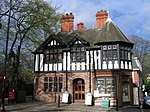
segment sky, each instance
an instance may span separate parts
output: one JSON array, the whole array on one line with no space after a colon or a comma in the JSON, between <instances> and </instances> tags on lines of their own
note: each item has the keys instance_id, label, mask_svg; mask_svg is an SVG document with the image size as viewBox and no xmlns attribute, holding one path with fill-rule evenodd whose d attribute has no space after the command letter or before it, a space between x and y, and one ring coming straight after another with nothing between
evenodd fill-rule
<instances>
[{"instance_id":1,"label":"sky","mask_svg":"<svg viewBox=\"0 0 150 112\"><path fill-rule=\"evenodd\" d=\"M92 27L96 25L96 19L95 14L96 16L97 11L104 10L109 11L110 17L114 23L118 26L125 35L133 35L131 34L137 35L145 39L146 39L150 40L150 0L46 0L44 0L49 2L51 1L51 4L55 7L60 7L57 11L61 13L68 13L72 12L74 15L75 16L74 23L75 29L78 22L84 22L85 25L87 29L94 28Z\"/></svg>"}]
</instances>

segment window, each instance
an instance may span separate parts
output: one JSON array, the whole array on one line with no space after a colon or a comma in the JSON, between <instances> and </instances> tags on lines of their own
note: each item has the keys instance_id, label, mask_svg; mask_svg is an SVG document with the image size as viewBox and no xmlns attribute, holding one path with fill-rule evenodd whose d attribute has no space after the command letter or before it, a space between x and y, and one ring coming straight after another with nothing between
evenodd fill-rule
<instances>
[{"instance_id":1,"label":"window","mask_svg":"<svg viewBox=\"0 0 150 112\"><path fill-rule=\"evenodd\" d=\"M107 59L111 60L114 59L118 59L117 52L117 46L115 45L108 45L108 49L107 46L103 46L102 57L103 55L103 60L109 60Z\"/></svg>"},{"instance_id":2,"label":"window","mask_svg":"<svg viewBox=\"0 0 150 112\"><path fill-rule=\"evenodd\" d=\"M117 50L113 50L113 59L117 59Z\"/></svg>"},{"instance_id":3,"label":"window","mask_svg":"<svg viewBox=\"0 0 150 112\"><path fill-rule=\"evenodd\" d=\"M83 47L74 47L76 48L72 48L71 55L72 61L75 62L84 62L85 60L85 54L86 56L85 48Z\"/></svg>"},{"instance_id":4,"label":"window","mask_svg":"<svg viewBox=\"0 0 150 112\"><path fill-rule=\"evenodd\" d=\"M103 60L107 60L107 51L105 51L107 50L103 51Z\"/></svg>"},{"instance_id":5,"label":"window","mask_svg":"<svg viewBox=\"0 0 150 112\"><path fill-rule=\"evenodd\" d=\"M123 101L125 102L130 101L130 90L129 77L125 76L122 78L122 87Z\"/></svg>"},{"instance_id":6,"label":"window","mask_svg":"<svg viewBox=\"0 0 150 112\"><path fill-rule=\"evenodd\" d=\"M62 92L63 82L63 78L61 77L44 77L44 92Z\"/></svg>"},{"instance_id":7,"label":"window","mask_svg":"<svg viewBox=\"0 0 150 112\"><path fill-rule=\"evenodd\" d=\"M120 57L122 59L124 59L124 50L121 50Z\"/></svg>"},{"instance_id":8,"label":"window","mask_svg":"<svg viewBox=\"0 0 150 112\"><path fill-rule=\"evenodd\" d=\"M108 54L109 59L112 59L112 51L110 50L109 49Z\"/></svg>"},{"instance_id":9,"label":"window","mask_svg":"<svg viewBox=\"0 0 150 112\"><path fill-rule=\"evenodd\" d=\"M131 52L129 47L121 47L120 50L120 58L123 59L127 60L131 60Z\"/></svg>"},{"instance_id":10,"label":"window","mask_svg":"<svg viewBox=\"0 0 150 112\"><path fill-rule=\"evenodd\" d=\"M62 49L52 49L50 50L45 50L44 57L44 63L51 63L62 62L63 57L62 54Z\"/></svg>"},{"instance_id":11,"label":"window","mask_svg":"<svg viewBox=\"0 0 150 112\"><path fill-rule=\"evenodd\" d=\"M115 86L115 82L114 79L110 78L104 78L102 79L97 79L97 87L99 91L100 94L114 94L116 90Z\"/></svg>"}]
</instances>

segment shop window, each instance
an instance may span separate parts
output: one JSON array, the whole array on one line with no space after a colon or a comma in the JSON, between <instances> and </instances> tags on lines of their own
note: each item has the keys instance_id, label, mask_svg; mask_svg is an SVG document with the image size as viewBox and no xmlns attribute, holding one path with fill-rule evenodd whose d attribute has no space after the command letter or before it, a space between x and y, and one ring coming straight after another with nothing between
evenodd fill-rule
<instances>
[{"instance_id":1,"label":"shop window","mask_svg":"<svg viewBox=\"0 0 150 112\"><path fill-rule=\"evenodd\" d=\"M97 87L100 94L114 94L116 90L115 91L116 87L115 89L115 83L114 79L110 78L105 78L101 79L97 79Z\"/></svg>"},{"instance_id":2,"label":"shop window","mask_svg":"<svg viewBox=\"0 0 150 112\"><path fill-rule=\"evenodd\" d=\"M44 80L44 92L62 92L63 84L63 78L61 77L45 77Z\"/></svg>"}]
</instances>

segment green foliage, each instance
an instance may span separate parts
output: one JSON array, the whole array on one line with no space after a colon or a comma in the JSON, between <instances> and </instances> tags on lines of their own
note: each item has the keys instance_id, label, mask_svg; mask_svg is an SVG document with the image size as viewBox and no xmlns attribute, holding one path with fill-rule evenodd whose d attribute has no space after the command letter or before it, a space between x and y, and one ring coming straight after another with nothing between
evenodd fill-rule
<instances>
[{"instance_id":1,"label":"green foliage","mask_svg":"<svg viewBox=\"0 0 150 112\"><path fill-rule=\"evenodd\" d=\"M40 45L40 43L52 33L57 32L59 29L59 22L61 18L60 14L55 12L57 9L53 7L49 4L46 2L42 0L12 0L11 12L10 19L9 44L8 51L10 51L10 49L14 50L17 55L18 55L18 59L17 61L19 64L18 68L19 72L19 79L27 83L33 83L33 79L34 75L33 71L33 56L31 52L32 51ZM3 0L3 4L1 7L0 11L0 16L3 22L3 26L1 30L0 29L0 34L4 37L6 37L8 19L7 21L10 4L10 0ZM7 70L7 76L10 81L13 76L14 74L14 69L12 65L8 65ZM1 42L0 46L3 46L3 49L2 48L0 52L2 55L4 49L5 51L5 40L6 42L5 38L1 38L0 41ZM0 57L1 59L2 66L0 66L1 67L3 68L4 58Z\"/></svg>"},{"instance_id":2,"label":"green foliage","mask_svg":"<svg viewBox=\"0 0 150 112\"><path fill-rule=\"evenodd\" d=\"M34 82L34 75L36 74L34 74L32 69L26 69L22 68L20 71L20 77L19 78L24 82L27 84L33 84Z\"/></svg>"},{"instance_id":3,"label":"green foliage","mask_svg":"<svg viewBox=\"0 0 150 112\"><path fill-rule=\"evenodd\" d=\"M146 86L150 86L150 80L145 80L144 83Z\"/></svg>"}]
</instances>

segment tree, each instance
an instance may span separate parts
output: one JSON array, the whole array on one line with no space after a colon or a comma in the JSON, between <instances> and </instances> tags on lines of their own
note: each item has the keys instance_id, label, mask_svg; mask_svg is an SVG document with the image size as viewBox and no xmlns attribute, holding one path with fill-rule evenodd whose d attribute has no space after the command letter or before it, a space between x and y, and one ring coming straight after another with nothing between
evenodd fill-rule
<instances>
[{"instance_id":1,"label":"tree","mask_svg":"<svg viewBox=\"0 0 150 112\"><path fill-rule=\"evenodd\" d=\"M41 43L42 40L46 40L44 39L53 32L57 32L58 28L59 30L59 24L60 16L61 15L56 13L56 8L51 7L50 5L42 0L13 0L12 3L10 10L9 9L9 0L3 0L3 5L1 5L1 7L0 11L1 11L0 15L3 22L3 29L1 30L1 34L6 35L5 33L7 28L7 25L4 23L7 23L7 19L6 18L10 17L10 32L8 32L10 36L9 41L9 51L15 51L15 52L17 55L17 63L16 67L19 68L21 64L22 66L20 67L30 68L30 70L32 66L26 63L25 65L21 63L20 65L20 60L26 60L21 62L27 62L28 58L31 54L29 53L27 52L31 52L28 50L33 50L35 46L36 46ZM8 12L10 11L11 9L11 15L9 16ZM1 39L1 41L6 41L5 39ZM3 43L2 46L5 46ZM26 55L29 54L30 54L30 55ZM22 59L19 58L21 57Z\"/></svg>"},{"instance_id":2,"label":"tree","mask_svg":"<svg viewBox=\"0 0 150 112\"><path fill-rule=\"evenodd\" d=\"M129 37L132 41L134 44L133 53L135 57L136 55L139 59L141 63L142 67L143 71L142 69L143 78L147 78L147 77L150 73L149 69L150 71L150 41L148 40L143 39L143 38L136 35L130 35Z\"/></svg>"}]
</instances>

